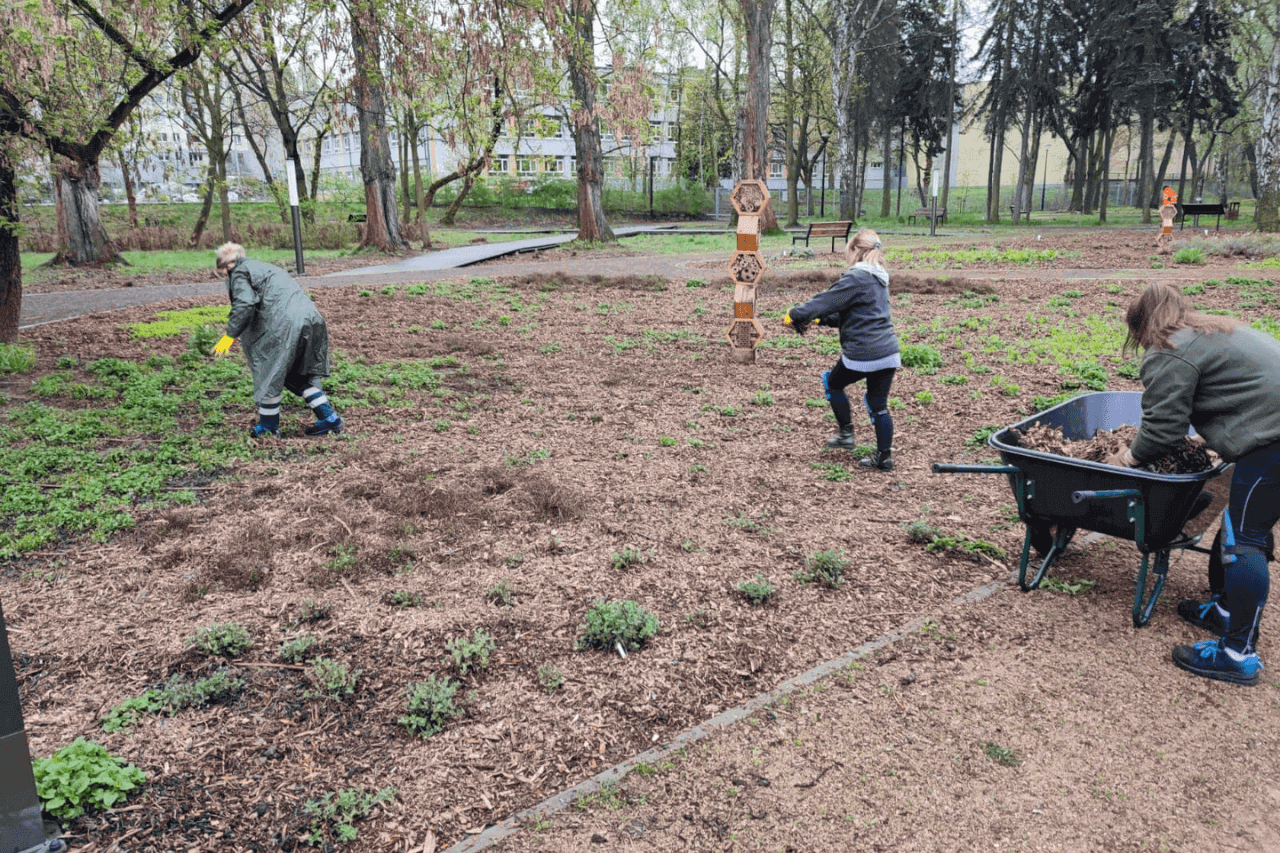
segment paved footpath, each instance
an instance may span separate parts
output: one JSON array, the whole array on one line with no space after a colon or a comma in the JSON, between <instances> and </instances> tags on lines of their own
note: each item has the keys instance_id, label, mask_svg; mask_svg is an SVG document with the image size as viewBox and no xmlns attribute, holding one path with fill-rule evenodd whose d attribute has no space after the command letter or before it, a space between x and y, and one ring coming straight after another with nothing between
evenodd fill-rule
<instances>
[{"instance_id":1,"label":"paved footpath","mask_svg":"<svg viewBox=\"0 0 1280 853\"><path fill-rule=\"evenodd\" d=\"M715 257L704 254L570 258L552 261L499 260L512 254L553 247L573 238L558 235L506 244L486 244L487 253L474 246L422 254L396 262L319 276L302 276L298 281L306 288L358 285L369 289L394 284L483 276L525 275L555 271L570 275L630 276L658 275L674 279L699 278L709 279L727 274L731 252ZM63 321L84 315L191 297L225 297L223 282L211 278L207 281L158 286L24 294L19 328ZM962 271L964 278L989 280L1039 278L1064 281L1132 279L1199 280L1206 274L1200 268L1188 267L1180 269L1077 269ZM909 270L910 275L956 277L956 270ZM707 261L722 261L724 266L707 267ZM630 233L653 229L619 229Z\"/></svg>"}]
</instances>

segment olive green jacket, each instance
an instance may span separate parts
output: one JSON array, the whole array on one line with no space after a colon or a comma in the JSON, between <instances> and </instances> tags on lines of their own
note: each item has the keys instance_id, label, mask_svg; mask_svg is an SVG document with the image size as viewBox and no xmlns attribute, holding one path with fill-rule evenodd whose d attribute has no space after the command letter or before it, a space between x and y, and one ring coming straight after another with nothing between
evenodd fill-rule
<instances>
[{"instance_id":1,"label":"olive green jacket","mask_svg":"<svg viewBox=\"0 0 1280 853\"><path fill-rule=\"evenodd\" d=\"M1188 434L1188 427L1192 425L1210 447L1229 463L1254 450L1280 441L1280 340L1244 325L1229 332L1205 334L1189 329L1180 329L1170 337L1171 349L1150 349L1143 356L1140 373L1145 390L1142 397L1143 418L1130 452L1139 463L1156 458Z\"/></svg>"},{"instance_id":2,"label":"olive green jacket","mask_svg":"<svg viewBox=\"0 0 1280 853\"><path fill-rule=\"evenodd\" d=\"M239 339L253 377L255 402L271 401L280 398L287 377L293 368L296 377L316 382L329 375L327 326L310 298L285 270L263 262L242 258L232 267L227 280L227 292L232 305L225 335Z\"/></svg>"}]
</instances>

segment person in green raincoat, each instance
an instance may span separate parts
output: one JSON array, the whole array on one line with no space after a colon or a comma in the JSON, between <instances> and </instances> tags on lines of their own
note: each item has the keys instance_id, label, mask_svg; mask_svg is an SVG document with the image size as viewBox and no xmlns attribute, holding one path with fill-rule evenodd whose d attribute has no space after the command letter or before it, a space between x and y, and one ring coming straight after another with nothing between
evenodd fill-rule
<instances>
[{"instance_id":1,"label":"person in green raincoat","mask_svg":"<svg viewBox=\"0 0 1280 853\"><path fill-rule=\"evenodd\" d=\"M242 246L226 242L215 251L218 274L226 276L231 309L225 335L214 347L215 356L224 357L239 338L253 379L259 421L250 430L251 437L278 436L282 392L286 389L303 398L313 411L317 421L303 430L311 437L340 432L344 424L322 389L323 378L329 375L327 325L307 294L285 270L264 262L248 259Z\"/></svg>"}]
</instances>

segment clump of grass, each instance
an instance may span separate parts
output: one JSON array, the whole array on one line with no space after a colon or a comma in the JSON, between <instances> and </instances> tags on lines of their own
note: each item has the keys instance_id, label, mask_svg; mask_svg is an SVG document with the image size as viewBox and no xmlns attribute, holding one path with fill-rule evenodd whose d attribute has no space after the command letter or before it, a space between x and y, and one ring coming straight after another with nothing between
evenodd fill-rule
<instances>
[{"instance_id":1,"label":"clump of grass","mask_svg":"<svg viewBox=\"0 0 1280 853\"><path fill-rule=\"evenodd\" d=\"M306 674L312 688L303 694L309 698L319 697L335 699L341 699L354 693L358 678L362 671L358 669L352 670L349 665L326 657L315 658Z\"/></svg>"},{"instance_id":2,"label":"clump of grass","mask_svg":"<svg viewBox=\"0 0 1280 853\"><path fill-rule=\"evenodd\" d=\"M244 653L253 647L253 642L247 629L235 623L215 623L204 628L186 640L187 644L204 654L213 657L235 657Z\"/></svg>"},{"instance_id":3,"label":"clump of grass","mask_svg":"<svg viewBox=\"0 0 1280 853\"><path fill-rule=\"evenodd\" d=\"M1184 247L1174 252L1172 261L1176 264L1202 264L1205 260L1205 254L1204 250L1197 247Z\"/></svg>"},{"instance_id":4,"label":"clump of grass","mask_svg":"<svg viewBox=\"0 0 1280 853\"><path fill-rule=\"evenodd\" d=\"M444 729L450 719L460 716L465 712L454 701L460 683L447 678L437 678L432 674L425 681L409 685L407 698L408 714L399 718L399 722L411 733L426 739Z\"/></svg>"},{"instance_id":5,"label":"clump of grass","mask_svg":"<svg viewBox=\"0 0 1280 853\"><path fill-rule=\"evenodd\" d=\"M619 570L644 563L646 558L643 553L636 547L629 545L625 545L620 552L613 553L610 558L610 567L616 570Z\"/></svg>"},{"instance_id":6,"label":"clump of grass","mask_svg":"<svg viewBox=\"0 0 1280 853\"><path fill-rule=\"evenodd\" d=\"M476 629L470 637L462 637L449 640L446 645L458 674L464 676L473 668L478 671L487 667L490 655L497 645L491 635L481 629Z\"/></svg>"},{"instance_id":7,"label":"clump of grass","mask_svg":"<svg viewBox=\"0 0 1280 853\"><path fill-rule=\"evenodd\" d=\"M278 647L278 657L285 662L297 664L306 660L312 650L317 646L318 642L316 638L309 634L303 634L286 641Z\"/></svg>"},{"instance_id":8,"label":"clump of grass","mask_svg":"<svg viewBox=\"0 0 1280 853\"><path fill-rule=\"evenodd\" d=\"M806 555L805 569L794 573L795 580L800 583L816 583L832 589L840 589L844 580L844 570L850 565L850 561L843 550L828 549Z\"/></svg>"},{"instance_id":9,"label":"clump of grass","mask_svg":"<svg viewBox=\"0 0 1280 853\"><path fill-rule=\"evenodd\" d=\"M736 592L745 599L753 606L760 606L766 603L775 592L776 588L770 581L758 572L752 579L740 582L735 588Z\"/></svg>"},{"instance_id":10,"label":"clump of grass","mask_svg":"<svg viewBox=\"0 0 1280 853\"><path fill-rule=\"evenodd\" d=\"M546 664L539 667L537 671L537 675L540 686L548 693L553 693L563 685L564 681L564 676L562 671L552 665Z\"/></svg>"},{"instance_id":11,"label":"clump of grass","mask_svg":"<svg viewBox=\"0 0 1280 853\"><path fill-rule=\"evenodd\" d=\"M0 375L28 372L34 368L36 363L35 347L14 344L0 343Z\"/></svg>"},{"instance_id":12,"label":"clump of grass","mask_svg":"<svg viewBox=\"0 0 1280 853\"><path fill-rule=\"evenodd\" d=\"M639 649L646 641L657 633L659 623L656 616L632 600L612 601L596 600L587 612L584 624L580 626L580 633L575 642L575 650L589 649L612 650L619 645L625 650Z\"/></svg>"},{"instance_id":13,"label":"clump of grass","mask_svg":"<svg viewBox=\"0 0 1280 853\"><path fill-rule=\"evenodd\" d=\"M1017 766L1021 763L1020 759L1012 749L998 745L992 742L988 742L983 744L982 748L985 755L1002 766L1011 767Z\"/></svg>"}]
</instances>

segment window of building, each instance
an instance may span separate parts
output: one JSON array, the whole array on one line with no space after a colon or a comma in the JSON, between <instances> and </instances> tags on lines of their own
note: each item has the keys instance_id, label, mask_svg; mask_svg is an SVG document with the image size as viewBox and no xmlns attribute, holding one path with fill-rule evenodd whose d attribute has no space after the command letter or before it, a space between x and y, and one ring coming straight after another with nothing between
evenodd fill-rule
<instances>
[{"instance_id":1,"label":"window of building","mask_svg":"<svg viewBox=\"0 0 1280 853\"><path fill-rule=\"evenodd\" d=\"M874 169L883 169L883 161L877 161L869 163L869 168Z\"/></svg>"},{"instance_id":2,"label":"window of building","mask_svg":"<svg viewBox=\"0 0 1280 853\"><path fill-rule=\"evenodd\" d=\"M536 170L534 158L527 156L517 157L516 164L517 174L521 176L531 176L536 174Z\"/></svg>"},{"instance_id":3,"label":"window of building","mask_svg":"<svg viewBox=\"0 0 1280 853\"><path fill-rule=\"evenodd\" d=\"M504 155L498 155L493 157L490 167L490 172L498 174L510 174L510 162L508 157Z\"/></svg>"},{"instance_id":4,"label":"window of building","mask_svg":"<svg viewBox=\"0 0 1280 853\"><path fill-rule=\"evenodd\" d=\"M770 161L769 176L771 178L781 178L785 177L785 165L784 161L775 159Z\"/></svg>"},{"instance_id":5,"label":"window of building","mask_svg":"<svg viewBox=\"0 0 1280 853\"><path fill-rule=\"evenodd\" d=\"M664 126L665 130L665 140L671 142L676 140L677 134L677 126L675 122L666 122Z\"/></svg>"}]
</instances>

